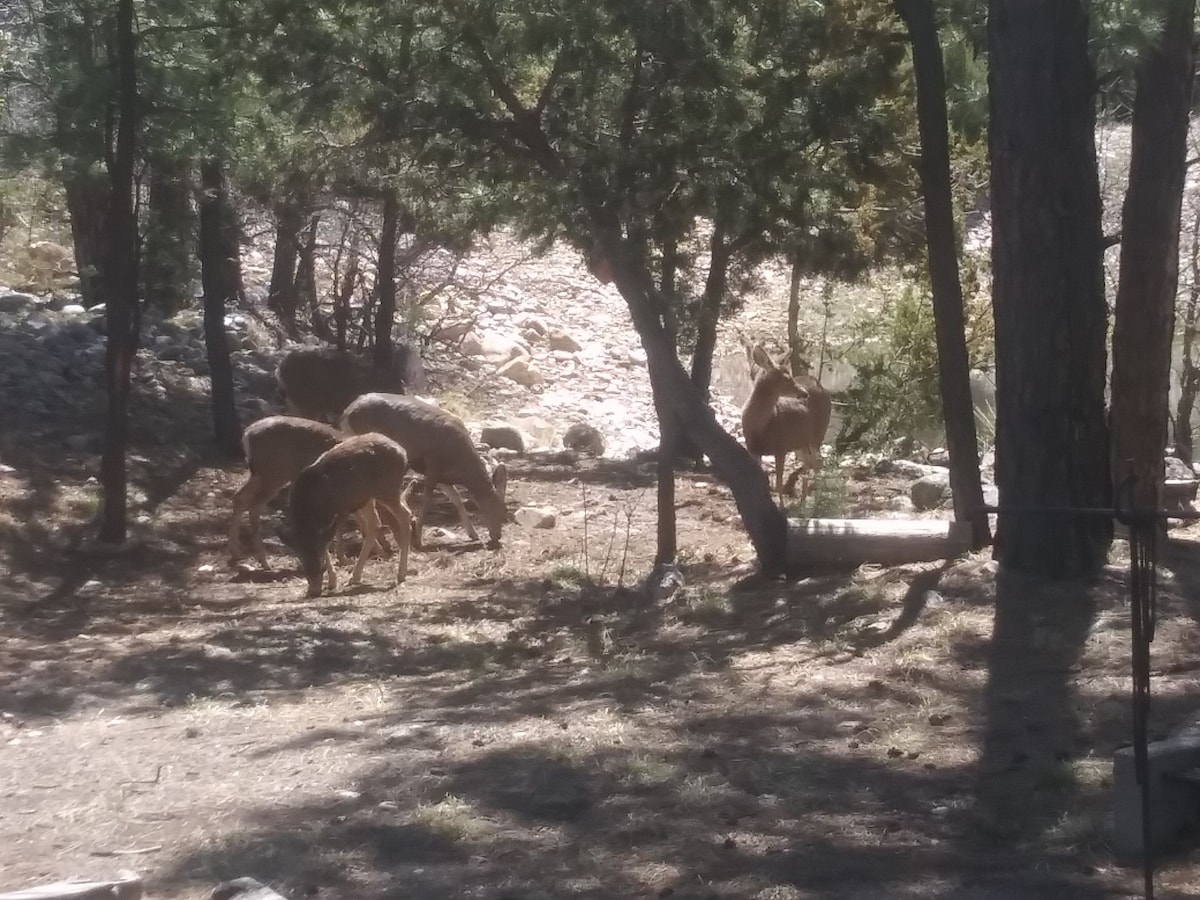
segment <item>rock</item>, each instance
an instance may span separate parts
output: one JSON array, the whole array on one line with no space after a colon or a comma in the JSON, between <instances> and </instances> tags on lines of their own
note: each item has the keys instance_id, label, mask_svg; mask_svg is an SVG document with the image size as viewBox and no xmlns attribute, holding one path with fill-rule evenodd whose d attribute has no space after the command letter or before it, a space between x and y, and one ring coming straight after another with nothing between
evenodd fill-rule
<instances>
[{"instance_id":1,"label":"rock","mask_svg":"<svg viewBox=\"0 0 1200 900\"><path fill-rule=\"evenodd\" d=\"M920 511L932 510L940 506L945 500L951 496L950 487L949 472L943 471L926 475L914 483L910 490L910 495L914 508Z\"/></svg>"},{"instance_id":2,"label":"rock","mask_svg":"<svg viewBox=\"0 0 1200 900\"><path fill-rule=\"evenodd\" d=\"M495 364L500 365L529 355L528 348L514 339L495 335L488 335L481 337L473 332L463 338L461 349L463 353L469 356L482 356Z\"/></svg>"},{"instance_id":3,"label":"rock","mask_svg":"<svg viewBox=\"0 0 1200 900\"><path fill-rule=\"evenodd\" d=\"M940 467L913 462L905 459L885 459L879 461L875 467L876 474L892 474L907 478L919 479L929 475L944 474L945 470Z\"/></svg>"},{"instance_id":4,"label":"rock","mask_svg":"<svg viewBox=\"0 0 1200 900\"><path fill-rule=\"evenodd\" d=\"M935 448L929 452L927 459L929 464L941 467L949 468L950 462L949 451L945 448Z\"/></svg>"},{"instance_id":5,"label":"rock","mask_svg":"<svg viewBox=\"0 0 1200 900\"><path fill-rule=\"evenodd\" d=\"M464 339L472 332L473 322L468 320L443 325L433 330L430 339L445 343L453 343Z\"/></svg>"},{"instance_id":6,"label":"rock","mask_svg":"<svg viewBox=\"0 0 1200 900\"><path fill-rule=\"evenodd\" d=\"M497 374L508 378L524 386L530 386L543 383L545 379L543 375L527 356L520 356L507 362L497 370Z\"/></svg>"},{"instance_id":7,"label":"rock","mask_svg":"<svg viewBox=\"0 0 1200 900\"><path fill-rule=\"evenodd\" d=\"M516 522L525 527L540 529L551 529L555 527L557 519L557 513L553 508L525 506L518 509L514 515Z\"/></svg>"},{"instance_id":8,"label":"rock","mask_svg":"<svg viewBox=\"0 0 1200 900\"><path fill-rule=\"evenodd\" d=\"M0 312L7 313L20 313L34 310L39 307L38 299L33 295L20 292L11 292L0 295Z\"/></svg>"},{"instance_id":9,"label":"rock","mask_svg":"<svg viewBox=\"0 0 1200 900\"><path fill-rule=\"evenodd\" d=\"M605 440L602 433L595 427L587 423L577 422L569 427L563 437L563 445L568 449L598 457L603 455L605 450Z\"/></svg>"},{"instance_id":10,"label":"rock","mask_svg":"<svg viewBox=\"0 0 1200 900\"><path fill-rule=\"evenodd\" d=\"M30 261L39 274L58 275L66 274L72 270L74 261L72 251L60 244L50 241L39 241L29 245L28 254Z\"/></svg>"},{"instance_id":11,"label":"rock","mask_svg":"<svg viewBox=\"0 0 1200 900\"><path fill-rule=\"evenodd\" d=\"M480 441L488 447L511 450L517 453L524 453L527 448L525 437L517 427L506 423L495 423L486 425L482 428Z\"/></svg>"},{"instance_id":12,"label":"rock","mask_svg":"<svg viewBox=\"0 0 1200 900\"><path fill-rule=\"evenodd\" d=\"M1177 457L1167 456L1164 461L1165 463L1165 478L1175 480L1191 480L1197 477L1190 467Z\"/></svg>"},{"instance_id":13,"label":"rock","mask_svg":"<svg viewBox=\"0 0 1200 900\"><path fill-rule=\"evenodd\" d=\"M527 315L519 319L516 324L523 332L529 332L543 338L550 332L544 320L536 316Z\"/></svg>"},{"instance_id":14,"label":"rock","mask_svg":"<svg viewBox=\"0 0 1200 900\"><path fill-rule=\"evenodd\" d=\"M580 351L582 347L569 333L561 329L555 329L548 335L548 344L551 350L556 351L562 351L571 353Z\"/></svg>"}]
</instances>

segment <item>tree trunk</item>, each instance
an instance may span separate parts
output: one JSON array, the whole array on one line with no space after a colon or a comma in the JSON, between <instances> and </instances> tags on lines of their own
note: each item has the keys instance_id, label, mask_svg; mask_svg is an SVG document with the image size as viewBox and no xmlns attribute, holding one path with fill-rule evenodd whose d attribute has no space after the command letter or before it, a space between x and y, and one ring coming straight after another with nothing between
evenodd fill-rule
<instances>
[{"instance_id":1,"label":"tree trunk","mask_svg":"<svg viewBox=\"0 0 1200 900\"><path fill-rule=\"evenodd\" d=\"M988 544L991 538L987 515L983 511L983 497L974 409L970 389L970 369L965 337L965 325L953 213L945 77L932 0L895 0L895 5L908 30L912 47L917 93L917 107L921 146L919 173L924 199L924 213L939 365L939 380L950 465L950 477L956 521L971 524L973 548L978 549Z\"/></svg>"},{"instance_id":2,"label":"tree trunk","mask_svg":"<svg viewBox=\"0 0 1200 900\"><path fill-rule=\"evenodd\" d=\"M103 497L99 540L123 544L127 531L127 477L126 458L131 369L138 342L139 322L138 306L137 237L133 198L138 99L135 60L133 0L118 0L116 28L119 124L111 174L112 190L109 208L107 253L104 285L106 308L106 384L108 401L100 475Z\"/></svg>"},{"instance_id":3,"label":"tree trunk","mask_svg":"<svg viewBox=\"0 0 1200 900\"><path fill-rule=\"evenodd\" d=\"M320 334L322 324L320 320L318 292L316 276L316 256L320 218L319 213L313 213L306 224L299 241L296 283L296 294L299 307L307 309L315 332Z\"/></svg>"},{"instance_id":4,"label":"tree trunk","mask_svg":"<svg viewBox=\"0 0 1200 900\"><path fill-rule=\"evenodd\" d=\"M662 433L669 434L674 427L683 438L692 440L711 461L715 472L731 490L749 537L754 546L764 575L775 576L785 573L787 566L787 542L786 519L774 501L766 475L761 466L718 422L712 410L690 379L669 340L658 312L664 301L658 296L648 272L628 260L623 242L612 234L609 226L601 238L604 254L612 271L613 279L625 300L647 356L647 366ZM604 213L592 212L602 222Z\"/></svg>"},{"instance_id":5,"label":"tree trunk","mask_svg":"<svg viewBox=\"0 0 1200 900\"><path fill-rule=\"evenodd\" d=\"M1190 269L1191 281L1189 285L1181 335L1182 340L1180 382L1180 393L1174 424L1175 451L1178 457L1190 467L1194 461L1194 447L1191 422L1197 397L1200 392L1200 366L1195 357L1196 338L1200 316L1200 210L1197 210L1192 227L1190 254Z\"/></svg>"},{"instance_id":6,"label":"tree trunk","mask_svg":"<svg viewBox=\"0 0 1200 900\"><path fill-rule=\"evenodd\" d=\"M163 316L170 316L187 306L191 300L192 261L194 257L194 219L190 196L191 164L189 160L160 155L151 162L148 204L148 217L141 268L146 306L159 310Z\"/></svg>"},{"instance_id":7,"label":"tree trunk","mask_svg":"<svg viewBox=\"0 0 1200 900\"><path fill-rule=\"evenodd\" d=\"M388 189L384 196L383 215L377 269L377 290L379 301L374 320L374 337L373 364L378 371L390 370L393 350L393 330L396 308L396 245L401 214L401 208L398 195L394 190Z\"/></svg>"},{"instance_id":8,"label":"tree trunk","mask_svg":"<svg viewBox=\"0 0 1200 900\"><path fill-rule=\"evenodd\" d=\"M235 398L234 384L225 323L227 303L238 298L241 286L237 219L228 195L223 159L205 159L201 165L202 194L200 204L200 256L202 273L205 339L211 379L211 403L215 440L220 452L231 458L241 457L241 430Z\"/></svg>"},{"instance_id":9,"label":"tree trunk","mask_svg":"<svg viewBox=\"0 0 1200 900\"><path fill-rule=\"evenodd\" d=\"M1132 122L1130 176L1122 216L1122 238L1113 335L1113 365L1111 390L1112 474L1117 484L1130 472L1135 476L1132 501L1138 507L1160 508L1167 436L1172 342L1177 288L1180 217L1186 165L1190 103L1194 69L1193 28L1196 0L1168 0L1160 38L1146 47L1138 64Z\"/></svg>"},{"instance_id":10,"label":"tree trunk","mask_svg":"<svg viewBox=\"0 0 1200 900\"><path fill-rule=\"evenodd\" d=\"M675 477L674 463L677 451L678 437L672 418L669 414L659 416L660 426L660 439L656 468L657 490L657 517L655 569L659 570L664 566L674 563L678 555Z\"/></svg>"},{"instance_id":11,"label":"tree trunk","mask_svg":"<svg viewBox=\"0 0 1200 900\"><path fill-rule=\"evenodd\" d=\"M1094 76L1088 55L1088 19L1082 0L1030 3L1026 0L990 0L988 21L991 185L993 225L993 295L997 357L997 481L1003 506L1107 507L1112 500L1104 390L1107 316L1101 260L1100 198L1094 142ZM1102 517L1000 514L994 555L1007 568L1060 577L1095 573L1105 563L1112 536L1112 521Z\"/></svg>"},{"instance_id":12,"label":"tree trunk","mask_svg":"<svg viewBox=\"0 0 1200 900\"><path fill-rule=\"evenodd\" d=\"M799 246L792 261L787 316L787 327L790 371L795 375L801 371L803 360L802 343L799 327L800 291L802 276ZM820 374L819 369L816 376L820 381Z\"/></svg>"},{"instance_id":13,"label":"tree trunk","mask_svg":"<svg viewBox=\"0 0 1200 900\"><path fill-rule=\"evenodd\" d=\"M82 304L89 309L98 305L106 299L103 281L104 256L108 253L108 238L109 207L112 196L111 181L85 171L67 175L64 182L66 204L69 213L74 255L79 279Z\"/></svg>"},{"instance_id":14,"label":"tree trunk","mask_svg":"<svg viewBox=\"0 0 1200 900\"><path fill-rule=\"evenodd\" d=\"M347 346L347 334L350 317L350 303L359 280L359 231L355 229L351 242L348 261L335 303L334 314L336 346L340 350L345 351Z\"/></svg>"},{"instance_id":15,"label":"tree trunk","mask_svg":"<svg viewBox=\"0 0 1200 900\"><path fill-rule=\"evenodd\" d=\"M700 299L697 321L697 334L691 368L691 380L705 402L709 402L715 348L720 315L727 288L730 253L725 240L725 228L719 223L714 226L714 231L710 243L710 262L704 290Z\"/></svg>"},{"instance_id":16,"label":"tree trunk","mask_svg":"<svg viewBox=\"0 0 1200 900\"><path fill-rule=\"evenodd\" d=\"M301 233L305 224L305 212L301 206L289 200L275 205L276 225L275 249L271 280L268 290L267 306L276 315L288 336L295 340L298 336L298 331L296 318L300 303L297 281L297 267L300 250Z\"/></svg>"}]
</instances>

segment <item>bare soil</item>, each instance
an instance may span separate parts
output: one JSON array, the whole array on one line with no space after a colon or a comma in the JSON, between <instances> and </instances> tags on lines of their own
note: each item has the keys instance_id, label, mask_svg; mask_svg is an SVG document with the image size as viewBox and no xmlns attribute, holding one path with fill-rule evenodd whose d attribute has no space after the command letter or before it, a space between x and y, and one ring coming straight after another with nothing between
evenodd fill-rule
<instances>
[{"instance_id":1,"label":"bare soil","mask_svg":"<svg viewBox=\"0 0 1200 900\"><path fill-rule=\"evenodd\" d=\"M508 526L501 550L468 544L445 503L405 585L393 588L391 561L372 561L365 586L309 601L283 541L272 536L274 574L229 569L223 557L226 514L242 470L160 450L133 469L142 520L128 549L106 552L90 542L97 488L86 480L95 460L62 456L62 447L9 437L0 446L8 470L0 479L0 889L131 869L145 875L148 898L202 898L222 879L250 874L293 898L808 898L1102 898L1140 895L1140 872L1115 864L1108 846L1110 754L1129 738L1129 646L1123 544L1094 585L1050 584L997 575L987 558L762 583L727 491L704 473L681 473L678 500L686 585L671 598L651 603L637 588L653 553L653 481L649 465L590 460L571 467L513 460L509 503L557 507L554 530ZM1200 707L1196 645L1200 558L1195 544L1179 539L1164 555L1155 660L1154 728L1169 730ZM1160 864L1159 896L1189 896L1200 882L1200 853L1185 850ZM886 510L900 485L851 482L851 510Z\"/></svg>"}]
</instances>

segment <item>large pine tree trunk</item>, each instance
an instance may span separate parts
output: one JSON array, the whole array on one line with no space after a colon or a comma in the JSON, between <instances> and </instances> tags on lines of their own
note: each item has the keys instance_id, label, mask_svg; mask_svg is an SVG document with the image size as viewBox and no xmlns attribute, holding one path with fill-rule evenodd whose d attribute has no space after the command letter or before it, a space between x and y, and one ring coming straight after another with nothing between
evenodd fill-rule
<instances>
[{"instance_id":1,"label":"large pine tree trunk","mask_svg":"<svg viewBox=\"0 0 1200 900\"><path fill-rule=\"evenodd\" d=\"M376 287L379 300L374 321L374 339L373 362L375 369L386 372L391 367L393 352L393 331L396 309L396 249L401 213L399 198L394 190L389 189L384 197L380 243L378 252L377 281Z\"/></svg>"},{"instance_id":2,"label":"large pine tree trunk","mask_svg":"<svg viewBox=\"0 0 1200 900\"><path fill-rule=\"evenodd\" d=\"M988 19L993 282L997 359L997 479L1002 506L1103 507L1112 504L1108 433L1104 406L1106 309L1101 261L1100 199L1094 141L1094 76L1088 55L1088 19L1082 0L1031 3L1026 0L990 0ZM995 556L1004 567L1052 576L1093 573L1105 563L1112 536L1112 521L1101 517L1000 514Z\"/></svg>"},{"instance_id":3,"label":"large pine tree trunk","mask_svg":"<svg viewBox=\"0 0 1200 900\"><path fill-rule=\"evenodd\" d=\"M1123 209L1120 265L1114 323L1111 421L1113 477L1118 482L1129 473L1135 477L1132 499L1136 506L1160 508L1168 418L1172 340L1178 275L1180 214L1186 166L1188 125L1194 67L1193 34L1195 0L1168 0L1160 37L1145 49L1138 67L1132 126L1132 146L1129 183Z\"/></svg>"},{"instance_id":4,"label":"large pine tree trunk","mask_svg":"<svg viewBox=\"0 0 1200 900\"><path fill-rule=\"evenodd\" d=\"M991 541L987 516L982 510L983 498L974 410L970 389L970 369L966 343L962 292L959 277L951 185L945 75L932 2L928 0L895 0L896 8L908 28L912 48L917 91L918 122L921 139L919 172L924 198L924 213L939 365L939 379L950 464L950 477L956 521L971 523L973 545L977 550Z\"/></svg>"},{"instance_id":5,"label":"large pine tree trunk","mask_svg":"<svg viewBox=\"0 0 1200 900\"><path fill-rule=\"evenodd\" d=\"M139 321L138 308L137 239L133 194L138 100L135 61L135 39L133 29L133 0L119 0L117 10L118 132L111 176L112 180L104 286L106 309L106 383L108 400L100 476L103 498L99 539L106 542L123 543L127 533L127 477L126 458L131 369L138 342Z\"/></svg>"},{"instance_id":6,"label":"large pine tree trunk","mask_svg":"<svg viewBox=\"0 0 1200 900\"><path fill-rule=\"evenodd\" d=\"M203 286L204 328L211 383L211 403L215 441L220 451L231 459L241 456L241 430L236 404L233 378L225 322L227 303L238 298L241 288L238 225L236 215L229 198L222 159L206 159L201 163L200 254Z\"/></svg>"}]
</instances>

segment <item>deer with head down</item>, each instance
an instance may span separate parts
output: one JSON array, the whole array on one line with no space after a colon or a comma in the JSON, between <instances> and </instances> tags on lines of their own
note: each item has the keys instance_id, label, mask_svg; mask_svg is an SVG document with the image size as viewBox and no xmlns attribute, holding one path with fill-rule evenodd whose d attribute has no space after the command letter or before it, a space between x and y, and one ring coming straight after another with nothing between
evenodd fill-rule
<instances>
[{"instance_id":1,"label":"deer with head down","mask_svg":"<svg viewBox=\"0 0 1200 900\"><path fill-rule=\"evenodd\" d=\"M270 566L261 535L260 517L267 504L304 469L323 453L342 441L346 435L331 426L305 418L289 416L269 416L248 426L243 433L242 444L249 470L247 478L234 495L228 533L228 552L230 563L235 563L241 558L240 523L243 513L248 516L253 552L263 570L269 570ZM391 552L386 540L380 532L379 543L384 552Z\"/></svg>"},{"instance_id":2,"label":"deer with head down","mask_svg":"<svg viewBox=\"0 0 1200 900\"><path fill-rule=\"evenodd\" d=\"M772 360L762 345L744 342L754 378L751 393L742 410L742 428L747 450L756 457L773 456L775 460L775 492L782 498L786 492L783 479L788 453L796 452L800 466L787 481L786 495L794 495L796 478L804 471L800 502L807 496L812 476L821 466L821 446L831 418L832 402L829 394L816 379L806 373L794 376L784 369L784 359Z\"/></svg>"},{"instance_id":3,"label":"deer with head down","mask_svg":"<svg viewBox=\"0 0 1200 900\"><path fill-rule=\"evenodd\" d=\"M359 434L375 432L389 436L405 449L411 470L424 476L424 488L414 527L413 546L420 549L423 524L435 487L440 487L453 503L471 541L479 541L478 536L455 485L466 487L488 527L491 546L498 545L507 515L505 499L508 472L502 463L490 471L462 421L448 412L417 398L383 393L370 393L359 397L344 412L341 424L343 431Z\"/></svg>"},{"instance_id":4,"label":"deer with head down","mask_svg":"<svg viewBox=\"0 0 1200 900\"><path fill-rule=\"evenodd\" d=\"M403 496L408 464L404 449L387 437L373 433L348 437L322 454L295 477L289 495L289 516L294 546L308 584L307 596L313 597L321 595L323 576L328 590L335 590L337 581L329 546L339 522L349 515L356 515L364 531L364 542L349 583L358 584L366 561L377 544L379 527L376 511L387 519L398 546L397 585L405 581L412 530L411 516Z\"/></svg>"}]
</instances>

